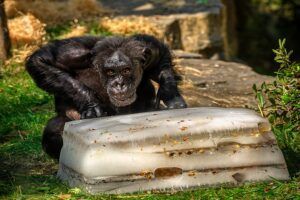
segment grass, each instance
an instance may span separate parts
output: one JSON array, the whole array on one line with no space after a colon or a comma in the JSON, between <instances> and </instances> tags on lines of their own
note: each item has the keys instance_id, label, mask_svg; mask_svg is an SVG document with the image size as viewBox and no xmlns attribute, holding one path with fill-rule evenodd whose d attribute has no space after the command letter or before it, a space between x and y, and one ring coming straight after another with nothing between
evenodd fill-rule
<instances>
[{"instance_id":1,"label":"grass","mask_svg":"<svg viewBox=\"0 0 300 200\"><path fill-rule=\"evenodd\" d=\"M292 180L285 182L275 181L255 184L250 183L237 187L226 186L215 188L201 188L197 190L173 193L154 193L148 192L129 195L102 195L92 196L77 188L72 189L57 179L55 175L57 170L58 164L47 156L41 149L41 134L44 126L48 119L55 115L53 102L53 98L46 93L36 87L29 75L25 72L23 64L12 63L2 68L0 79L0 186L0 199L103 199L300 199L300 179L299 174L299 169L292 168L294 172ZM58 28L53 34L53 39L65 31ZM298 160L290 160L290 162L298 163ZM101 30L94 28L96 32Z\"/></svg>"},{"instance_id":2,"label":"grass","mask_svg":"<svg viewBox=\"0 0 300 200\"><path fill-rule=\"evenodd\" d=\"M74 27L78 25L83 26L87 28L87 34L92 35L98 35L109 36L113 34L111 33L100 26L99 27L99 22L94 21L86 22L79 22L75 21L77 22L71 22L63 24L60 24L49 27L46 28L47 36L47 37L49 40L60 39L60 35L61 36L67 33Z\"/></svg>"}]
</instances>

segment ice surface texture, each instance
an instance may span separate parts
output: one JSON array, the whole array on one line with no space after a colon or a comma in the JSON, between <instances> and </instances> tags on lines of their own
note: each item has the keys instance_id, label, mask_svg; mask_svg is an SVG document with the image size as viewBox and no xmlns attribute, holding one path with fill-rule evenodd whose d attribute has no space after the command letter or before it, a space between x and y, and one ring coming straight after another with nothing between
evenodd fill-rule
<instances>
[{"instance_id":1,"label":"ice surface texture","mask_svg":"<svg viewBox=\"0 0 300 200\"><path fill-rule=\"evenodd\" d=\"M66 180L72 186L82 187L92 193L104 192L111 193L122 193L148 190L181 189L207 185L215 185L225 183L242 183L246 181L260 181L273 179L288 180L289 176L282 153L276 144L276 140L272 132L268 121L250 110L233 108L189 108L184 109L161 111L118 116L76 121L66 123L63 136L64 143L60 157L60 166L58 175L62 180Z\"/></svg>"}]
</instances>

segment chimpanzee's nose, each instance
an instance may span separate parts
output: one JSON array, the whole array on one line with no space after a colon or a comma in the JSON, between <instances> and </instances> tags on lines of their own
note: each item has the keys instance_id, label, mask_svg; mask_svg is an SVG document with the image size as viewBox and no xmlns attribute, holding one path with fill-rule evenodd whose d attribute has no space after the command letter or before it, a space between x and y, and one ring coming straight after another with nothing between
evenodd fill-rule
<instances>
[{"instance_id":1,"label":"chimpanzee's nose","mask_svg":"<svg viewBox=\"0 0 300 200\"><path fill-rule=\"evenodd\" d=\"M127 85L125 85L123 80L119 79L120 80L116 80L113 85L114 88L119 92L125 92L127 87L125 86Z\"/></svg>"},{"instance_id":2,"label":"chimpanzee's nose","mask_svg":"<svg viewBox=\"0 0 300 200\"><path fill-rule=\"evenodd\" d=\"M123 90L123 89L125 86L125 84L123 83L118 83L117 82L116 87L118 90Z\"/></svg>"}]
</instances>

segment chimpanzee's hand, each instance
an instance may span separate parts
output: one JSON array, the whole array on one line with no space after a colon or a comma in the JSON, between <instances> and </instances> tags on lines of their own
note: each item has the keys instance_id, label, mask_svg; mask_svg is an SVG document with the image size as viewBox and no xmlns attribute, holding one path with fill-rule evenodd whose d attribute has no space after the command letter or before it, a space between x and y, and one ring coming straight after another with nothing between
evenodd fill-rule
<instances>
[{"instance_id":1,"label":"chimpanzee's hand","mask_svg":"<svg viewBox=\"0 0 300 200\"><path fill-rule=\"evenodd\" d=\"M167 105L168 109L173 109L186 108L187 106L187 105L184 100L181 96L175 96L175 97L165 102L163 102Z\"/></svg>"},{"instance_id":2,"label":"chimpanzee's hand","mask_svg":"<svg viewBox=\"0 0 300 200\"><path fill-rule=\"evenodd\" d=\"M95 118L98 117L106 116L106 114L97 103L95 103L87 105L85 109L81 112L81 119Z\"/></svg>"}]
</instances>

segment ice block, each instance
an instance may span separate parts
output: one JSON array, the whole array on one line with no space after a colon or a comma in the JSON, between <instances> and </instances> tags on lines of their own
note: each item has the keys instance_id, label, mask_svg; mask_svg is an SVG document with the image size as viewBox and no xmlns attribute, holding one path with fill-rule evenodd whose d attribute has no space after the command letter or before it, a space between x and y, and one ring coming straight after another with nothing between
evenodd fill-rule
<instances>
[{"instance_id":1,"label":"ice block","mask_svg":"<svg viewBox=\"0 0 300 200\"><path fill-rule=\"evenodd\" d=\"M63 135L63 146L60 156L58 177L68 182L71 187L80 187L93 194L100 193L128 193L149 190L180 190L193 188L201 186L215 186L226 183L231 184L239 184L249 181L266 181L274 178L280 180L289 180L289 175L283 155L277 144L268 121L251 110L235 108L220 108L204 107L159 111L75 121L66 123Z\"/></svg>"}]
</instances>

